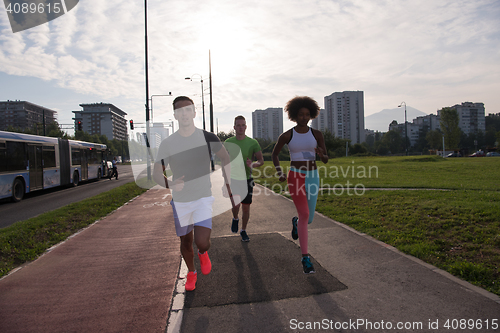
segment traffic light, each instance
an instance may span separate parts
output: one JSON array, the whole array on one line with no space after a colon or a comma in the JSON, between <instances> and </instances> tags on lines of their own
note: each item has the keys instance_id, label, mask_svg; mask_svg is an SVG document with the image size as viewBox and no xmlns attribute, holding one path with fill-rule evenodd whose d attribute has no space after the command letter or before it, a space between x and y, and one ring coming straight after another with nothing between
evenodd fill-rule
<instances>
[{"instance_id":1,"label":"traffic light","mask_svg":"<svg viewBox=\"0 0 500 333\"><path fill-rule=\"evenodd\" d=\"M133 120L130 120L130 129L133 130L134 128Z\"/></svg>"},{"instance_id":2,"label":"traffic light","mask_svg":"<svg viewBox=\"0 0 500 333\"><path fill-rule=\"evenodd\" d=\"M82 122L80 121L78 121L77 126L78 131L82 131Z\"/></svg>"}]
</instances>

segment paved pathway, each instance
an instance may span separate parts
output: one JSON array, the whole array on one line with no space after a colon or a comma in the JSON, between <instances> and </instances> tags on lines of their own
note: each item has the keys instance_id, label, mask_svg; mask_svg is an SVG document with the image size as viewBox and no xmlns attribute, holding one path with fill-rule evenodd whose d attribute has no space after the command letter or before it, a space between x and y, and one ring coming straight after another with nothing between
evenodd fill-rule
<instances>
[{"instance_id":1,"label":"paved pathway","mask_svg":"<svg viewBox=\"0 0 500 333\"><path fill-rule=\"evenodd\" d=\"M0 329L2 333L17 332L164 332L173 290L180 264L179 243L173 228L171 210L154 203L163 203L167 190L150 190L58 246L38 259L0 281Z\"/></svg>"}]
</instances>

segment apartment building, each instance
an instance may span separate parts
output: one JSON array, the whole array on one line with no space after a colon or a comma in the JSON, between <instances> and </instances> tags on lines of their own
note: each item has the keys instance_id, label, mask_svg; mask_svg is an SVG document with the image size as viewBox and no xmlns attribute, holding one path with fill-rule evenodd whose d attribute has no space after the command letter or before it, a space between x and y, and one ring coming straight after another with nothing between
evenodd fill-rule
<instances>
[{"instance_id":1,"label":"apartment building","mask_svg":"<svg viewBox=\"0 0 500 333\"><path fill-rule=\"evenodd\" d=\"M365 141L364 114L364 102L363 91L346 91L342 92L336 92L324 98L326 114L326 127L336 136L344 139L351 140L351 144L361 143Z\"/></svg>"},{"instance_id":2,"label":"apartment building","mask_svg":"<svg viewBox=\"0 0 500 333\"><path fill-rule=\"evenodd\" d=\"M124 117L128 114L117 107L109 103L104 103L83 104L79 105L84 109L80 111L72 111L75 115L75 130L78 126L78 122L82 121L82 130L90 134L106 135L109 140L115 139L120 140L128 140L127 127L127 121Z\"/></svg>"},{"instance_id":3,"label":"apartment building","mask_svg":"<svg viewBox=\"0 0 500 333\"><path fill-rule=\"evenodd\" d=\"M406 130L407 132L407 137L409 138L410 142L410 146L414 146L417 142L419 138L419 132L423 125L416 124L414 119L413 123L407 122ZM389 131L393 130L393 131L400 133L401 137L404 137L405 131L405 124L403 123L398 123L395 121L389 125Z\"/></svg>"},{"instance_id":4,"label":"apartment building","mask_svg":"<svg viewBox=\"0 0 500 333\"><path fill-rule=\"evenodd\" d=\"M459 117L459 126L466 135L480 131L485 132L485 112L484 103L479 103L466 102L454 105L452 108L456 109Z\"/></svg>"},{"instance_id":5,"label":"apartment building","mask_svg":"<svg viewBox=\"0 0 500 333\"><path fill-rule=\"evenodd\" d=\"M316 118L311 121L311 127L318 130L322 131L322 132L328 129L327 125L328 123L327 113L326 113L325 109L320 109L320 113L319 114Z\"/></svg>"},{"instance_id":6,"label":"apartment building","mask_svg":"<svg viewBox=\"0 0 500 333\"><path fill-rule=\"evenodd\" d=\"M25 101L12 101L8 100L6 101L0 101L0 130L6 131L9 126L24 129L32 129L39 125L36 124L43 124L45 119L45 125L55 121L57 112L53 110L44 107ZM43 133L43 128L39 127L41 136Z\"/></svg>"},{"instance_id":7,"label":"apartment building","mask_svg":"<svg viewBox=\"0 0 500 333\"><path fill-rule=\"evenodd\" d=\"M268 108L264 110L255 110L252 114L252 118L253 138L260 138L269 139L273 141L277 141L279 136L283 131L283 108Z\"/></svg>"},{"instance_id":8,"label":"apartment building","mask_svg":"<svg viewBox=\"0 0 500 333\"><path fill-rule=\"evenodd\" d=\"M420 116L416 118L413 120L413 124L417 125L421 128L427 127L428 131L439 129L440 131L440 119L437 115L431 114L424 116Z\"/></svg>"}]
</instances>

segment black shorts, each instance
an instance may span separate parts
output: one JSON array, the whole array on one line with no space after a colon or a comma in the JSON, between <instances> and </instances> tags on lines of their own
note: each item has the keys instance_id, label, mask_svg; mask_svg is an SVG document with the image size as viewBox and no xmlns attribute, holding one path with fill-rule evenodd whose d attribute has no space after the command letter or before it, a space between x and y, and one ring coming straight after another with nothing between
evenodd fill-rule
<instances>
[{"instance_id":1,"label":"black shorts","mask_svg":"<svg viewBox=\"0 0 500 333\"><path fill-rule=\"evenodd\" d=\"M246 204L250 204L252 203L253 191L253 187L255 186L253 178L251 178L246 180L247 184L247 192L245 197L241 202L241 203ZM242 182L244 182L244 180L237 180L231 179L231 184ZM239 195L242 196L241 194L232 192L233 196L235 195ZM243 186L236 186L233 188L243 188Z\"/></svg>"}]
</instances>

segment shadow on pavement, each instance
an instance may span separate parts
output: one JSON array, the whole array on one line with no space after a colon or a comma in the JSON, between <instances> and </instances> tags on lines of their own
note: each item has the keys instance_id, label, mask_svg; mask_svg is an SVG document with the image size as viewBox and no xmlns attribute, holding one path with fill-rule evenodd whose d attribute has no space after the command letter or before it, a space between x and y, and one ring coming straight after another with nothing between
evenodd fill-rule
<instances>
[{"instance_id":1,"label":"shadow on pavement","mask_svg":"<svg viewBox=\"0 0 500 333\"><path fill-rule=\"evenodd\" d=\"M240 304L272 301L290 298L304 297L348 289L347 287L335 278L311 257L313 263L316 270L316 274L304 274L302 270L300 249L296 244L277 233L269 233L265 234L253 234L250 243L242 242L239 236L222 237L212 239L212 246L209 252L212 262L212 272L206 276L199 274L196 291L186 293L185 308L201 307L205 306L209 307L233 304ZM197 270L201 272L198 266Z\"/></svg>"}]
</instances>

